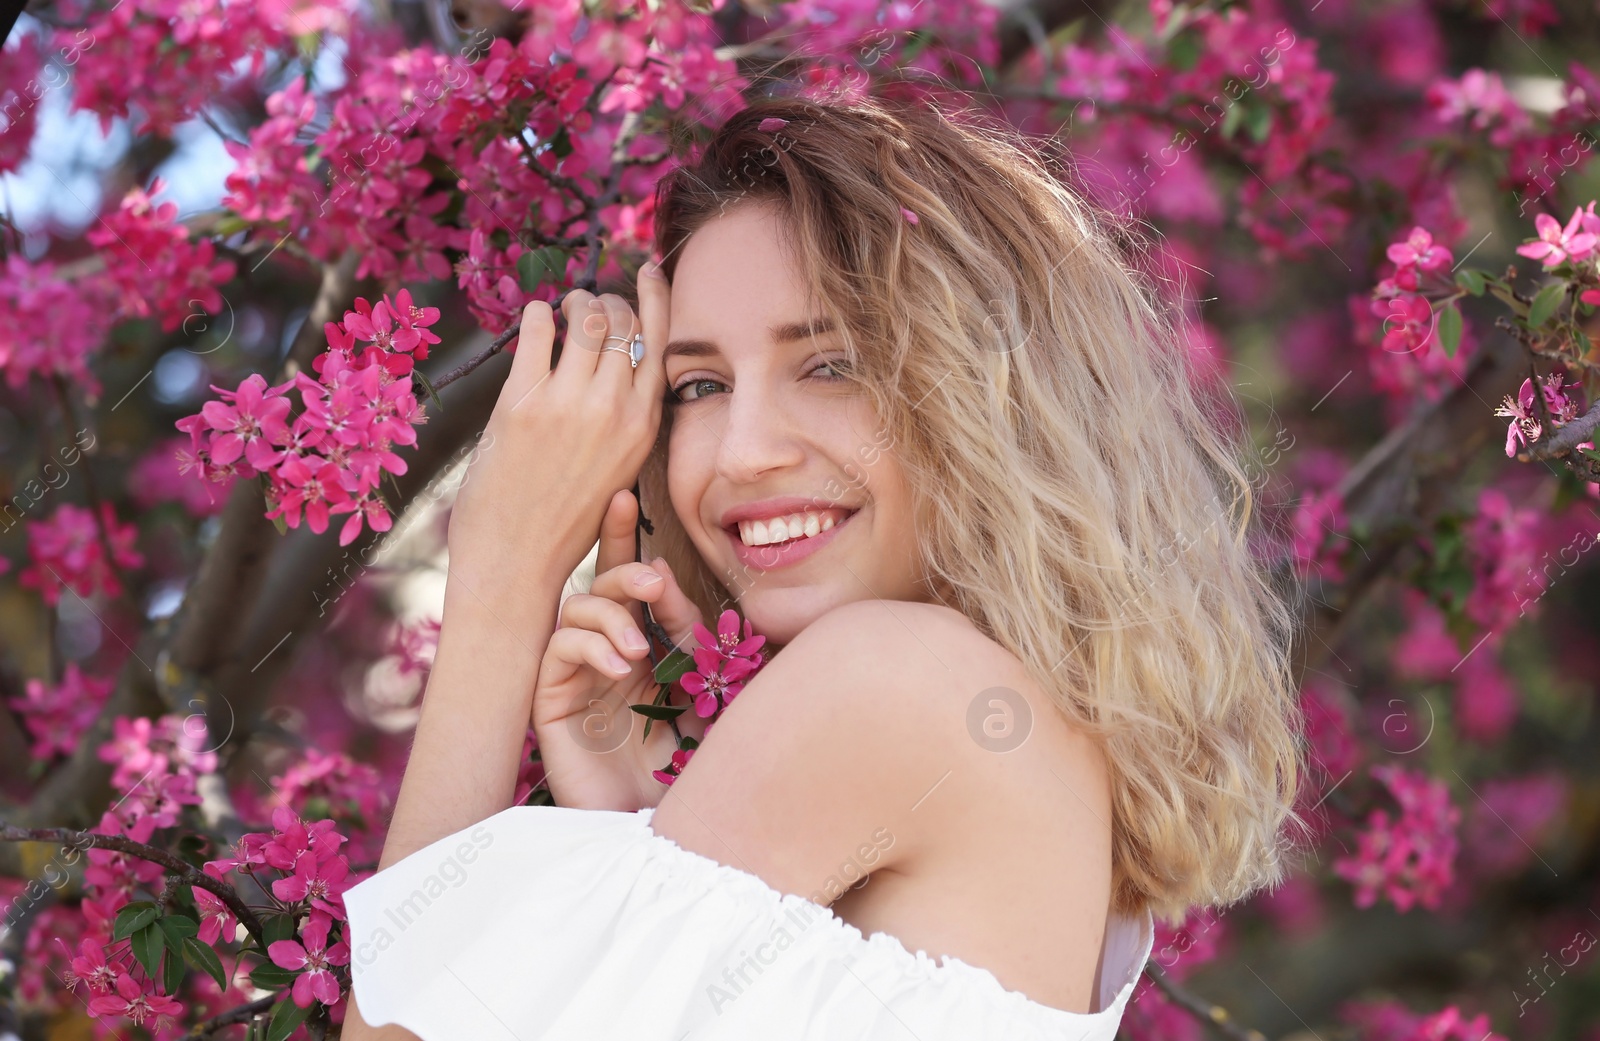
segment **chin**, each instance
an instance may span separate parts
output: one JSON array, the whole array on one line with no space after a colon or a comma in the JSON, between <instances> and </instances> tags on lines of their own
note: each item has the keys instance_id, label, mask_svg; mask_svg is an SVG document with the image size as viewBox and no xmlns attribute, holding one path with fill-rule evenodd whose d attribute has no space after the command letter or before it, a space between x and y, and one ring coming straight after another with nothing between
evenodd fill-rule
<instances>
[{"instance_id":1,"label":"chin","mask_svg":"<svg viewBox=\"0 0 1600 1041\"><path fill-rule=\"evenodd\" d=\"M757 633L766 636L771 644L782 646L787 644L804 629L831 609L862 597L847 595L837 587L814 585L784 588L774 587L762 588L759 582L739 601L739 610L751 623Z\"/></svg>"}]
</instances>

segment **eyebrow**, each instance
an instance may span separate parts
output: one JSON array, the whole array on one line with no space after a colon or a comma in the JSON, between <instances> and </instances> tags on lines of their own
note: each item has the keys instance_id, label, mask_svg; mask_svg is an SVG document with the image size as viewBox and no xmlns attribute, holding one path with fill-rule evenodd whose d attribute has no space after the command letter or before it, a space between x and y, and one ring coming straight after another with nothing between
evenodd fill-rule
<instances>
[{"instance_id":1,"label":"eyebrow","mask_svg":"<svg viewBox=\"0 0 1600 1041\"><path fill-rule=\"evenodd\" d=\"M770 332L773 340L780 345L808 339L833 331L836 325L830 318L820 316L801 321L780 324L771 327ZM722 352L714 342L703 339L677 339L669 342L664 350L663 360L674 356L705 357L718 355Z\"/></svg>"}]
</instances>

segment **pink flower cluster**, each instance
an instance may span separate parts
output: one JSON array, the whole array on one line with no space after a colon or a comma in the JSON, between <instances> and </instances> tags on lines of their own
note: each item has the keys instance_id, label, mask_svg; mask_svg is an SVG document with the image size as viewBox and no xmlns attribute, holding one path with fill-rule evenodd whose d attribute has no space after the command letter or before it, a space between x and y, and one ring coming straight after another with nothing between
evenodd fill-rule
<instances>
[{"instance_id":1,"label":"pink flower cluster","mask_svg":"<svg viewBox=\"0 0 1600 1041\"><path fill-rule=\"evenodd\" d=\"M55 30L55 46L80 49L86 55L76 66L72 109L92 111L99 117L102 134L109 134L114 117L130 117L129 102L136 102L143 113L133 133L166 136L220 94L240 64L247 61L250 78L262 73L268 51L291 45L295 36L346 23L349 0L297 0L293 3L242 4L216 0L125 0L89 17L84 30L68 24ZM85 46L80 31L92 42Z\"/></svg>"},{"instance_id":2,"label":"pink flower cluster","mask_svg":"<svg viewBox=\"0 0 1600 1041\"><path fill-rule=\"evenodd\" d=\"M1429 273L1448 274L1454 258L1450 250L1434 243L1431 233L1421 226L1413 227L1404 241L1391 244L1386 251L1387 258L1397 266L1394 274L1381 280L1373 293L1372 313L1384 320L1383 351L1394 353L1411 353L1433 342L1436 332L1432 306L1422 294L1420 285Z\"/></svg>"},{"instance_id":3,"label":"pink flower cluster","mask_svg":"<svg viewBox=\"0 0 1600 1041\"><path fill-rule=\"evenodd\" d=\"M1540 512L1531 508L1519 508L1503 491L1490 487L1479 492L1476 515L1467 527L1468 559L1474 581L1463 605L1466 615L1480 626L1492 632L1500 632L1514 624L1523 615L1525 602L1542 594L1549 575L1535 566L1541 552L1539 537Z\"/></svg>"},{"instance_id":4,"label":"pink flower cluster","mask_svg":"<svg viewBox=\"0 0 1600 1041\"><path fill-rule=\"evenodd\" d=\"M230 856L206 862L204 870L220 880L236 869L254 877L259 870L274 869L281 875L267 886L275 899L287 908L307 913L299 938L272 942L267 953L274 965L298 972L291 988L291 998L300 1008L310 1007L315 1001L332 1007L341 1001L342 982L333 967L349 964L349 949L343 940L328 944L332 923L346 920L342 893L357 881L351 877L348 861L338 849L347 839L336 830L335 821L323 819L309 824L284 805L273 812L273 833L252 833L242 836ZM192 889L204 912L202 937L212 935L231 940L237 922L225 905L203 889Z\"/></svg>"},{"instance_id":5,"label":"pink flower cluster","mask_svg":"<svg viewBox=\"0 0 1600 1041\"><path fill-rule=\"evenodd\" d=\"M56 276L54 265L47 261L31 263L18 251L10 251L0 269L0 330L0 366L10 387L19 388L32 376L43 378L61 376L78 385L90 397L100 394L100 384L89 368L89 359L99 351L114 322L117 291L104 276L94 276L71 280Z\"/></svg>"},{"instance_id":6,"label":"pink flower cluster","mask_svg":"<svg viewBox=\"0 0 1600 1041\"><path fill-rule=\"evenodd\" d=\"M1529 446L1542 435L1543 429L1535 401L1532 378L1525 378L1515 400L1507 394L1494 415L1511 418L1511 422L1508 426L1505 450L1508 457L1515 457L1517 444ZM1559 428L1577 417L1582 410L1578 401L1566 393L1582 386L1579 382L1564 384L1565 373L1553 372L1540 377L1540 391L1553 428Z\"/></svg>"},{"instance_id":7,"label":"pink flower cluster","mask_svg":"<svg viewBox=\"0 0 1600 1041\"><path fill-rule=\"evenodd\" d=\"M182 806L199 804L194 778L216 769L216 754L204 748L207 733L200 718L169 715L158 720L119 718L114 721L114 737L97 751L102 760L117 764L110 784L123 795L92 830L96 834L120 836L149 845L156 831L176 825ZM86 853L85 886L81 909L86 927L64 978L70 988L80 982L88 984L90 1016L124 1016L141 1025L152 1019L158 1027L183 1012L182 1003L161 993L152 979L134 975L130 943L111 940L116 915L140 889L151 890L165 875L162 867L129 853L92 848Z\"/></svg>"},{"instance_id":8,"label":"pink flower cluster","mask_svg":"<svg viewBox=\"0 0 1600 1041\"><path fill-rule=\"evenodd\" d=\"M265 803L275 811L286 807L315 818L327 817L348 831L349 852L358 862L377 859L382 847L381 830L394 794L377 769L341 753L326 753L312 746L306 749L305 756L271 781L272 794Z\"/></svg>"},{"instance_id":9,"label":"pink flower cluster","mask_svg":"<svg viewBox=\"0 0 1600 1041\"><path fill-rule=\"evenodd\" d=\"M1357 908L1372 907L1380 894L1388 898L1398 910L1405 911L1417 904L1436 910L1444 892L1454 879L1454 863L1458 846L1456 831L1462 812L1450 802L1447 785L1419 771L1408 771L1393 765L1373 766L1371 774L1383 783L1399 804L1399 816L1392 817L1388 809L1375 809L1367 816L1366 829L1357 836L1357 854L1336 859L1333 866L1334 873L1356 885L1354 903Z\"/></svg>"},{"instance_id":10,"label":"pink flower cluster","mask_svg":"<svg viewBox=\"0 0 1600 1041\"><path fill-rule=\"evenodd\" d=\"M1351 544L1339 535L1347 526L1343 503L1335 488L1321 491L1307 491L1302 494L1291 520L1292 537L1291 554L1297 574L1303 577L1317 573L1330 581L1341 581L1344 577L1339 558Z\"/></svg>"},{"instance_id":11,"label":"pink flower cluster","mask_svg":"<svg viewBox=\"0 0 1600 1041\"><path fill-rule=\"evenodd\" d=\"M618 120L597 121L594 113L638 112L660 102L673 111L691 102L715 112L736 108L745 83L732 60L715 57L720 36L710 17L675 3L628 7L626 18L587 13L577 4L534 4L518 43L498 37L475 63L420 47L369 61L329 103L325 127L316 130L318 103L298 80L266 100L269 118L251 132L249 144L227 146L238 165L227 180L224 204L275 240L293 230L303 250L328 263L348 249L362 257L356 274L396 281L455 277L477 322L496 331L514 323L534 294L519 278L518 259L559 226L576 235L586 230L579 191L609 168ZM609 244L624 247L648 243L650 201L659 170L639 163L624 171L619 201L602 212ZM662 142L643 135L633 145L633 156L661 154ZM539 142L562 142L531 154L519 138L526 133ZM448 169L451 179L440 184L430 169ZM447 249L466 253L452 268ZM591 96L601 82L607 94L597 100Z\"/></svg>"},{"instance_id":12,"label":"pink flower cluster","mask_svg":"<svg viewBox=\"0 0 1600 1041\"><path fill-rule=\"evenodd\" d=\"M223 310L223 298L218 288L235 276L236 266L231 260L216 261L214 242L208 238L193 242L187 228L176 220L178 204L169 200L157 206L152 199L165 187L161 177L155 177L148 191L136 188L127 193L116 211L105 215L84 236L100 253L108 280L121 292L120 309L128 316L155 316L166 333L175 330L188 318L197 318Z\"/></svg>"},{"instance_id":13,"label":"pink flower cluster","mask_svg":"<svg viewBox=\"0 0 1600 1041\"><path fill-rule=\"evenodd\" d=\"M270 388L259 374L248 377L234 392L213 386L224 400L207 402L200 413L177 420L177 428L191 435L191 449L178 455L182 473L194 469L202 479L224 484L239 476L265 475L269 482L267 515L297 529L303 516L314 533L325 532L333 515L350 514L340 531L341 546L358 537L364 520L373 531L388 531L393 521L377 489L383 473L404 474L408 466L393 448L416 443L415 426L427 420L409 379L416 360L427 358L429 345L440 341L428 328L440 318L438 308L414 306L409 291L402 288L392 301L386 294L375 306L360 297L343 322L324 325L330 349L312 362L319 379L301 373L280 386ZM290 391L298 390L304 411L291 417Z\"/></svg>"},{"instance_id":14,"label":"pink flower cluster","mask_svg":"<svg viewBox=\"0 0 1600 1041\"><path fill-rule=\"evenodd\" d=\"M98 525L91 509L63 503L45 522L28 522L30 565L19 574L21 586L38 589L46 604L58 604L64 587L86 598L101 593L114 598L124 591L116 570L142 567L145 558L134 548L138 533L136 527L117 522L110 503L102 501ZM109 560L105 554L108 543L112 556Z\"/></svg>"},{"instance_id":15,"label":"pink flower cluster","mask_svg":"<svg viewBox=\"0 0 1600 1041\"><path fill-rule=\"evenodd\" d=\"M31 755L36 762L43 763L58 755L70 756L115 686L114 679L83 675L76 662L67 664L60 684L52 685L38 679L27 680L24 695L10 698L7 703L22 719L34 740Z\"/></svg>"},{"instance_id":16,"label":"pink flower cluster","mask_svg":"<svg viewBox=\"0 0 1600 1041\"><path fill-rule=\"evenodd\" d=\"M1536 239L1517 247L1516 252L1520 255L1540 260L1545 268L1554 268L1567 260L1580 261L1596 256L1600 249L1600 217L1595 214L1596 201L1591 200L1586 208L1578 207L1565 226L1549 214L1541 213L1535 216ZM1584 302L1600 304L1600 291L1590 289L1583 296Z\"/></svg>"},{"instance_id":17,"label":"pink flower cluster","mask_svg":"<svg viewBox=\"0 0 1600 1041\"><path fill-rule=\"evenodd\" d=\"M696 668L683 675L679 681L684 690L692 697L696 715L711 720L706 726L705 733L709 733L719 715L737 696L766 661L760 650L766 642L766 637L754 634L753 624L745 619L741 630L740 617L734 609L727 609L719 617L715 634L699 622L692 628L696 644L692 654ZM695 748L680 748L673 755L669 766L651 773L657 780L670 785L688 763Z\"/></svg>"},{"instance_id":18,"label":"pink flower cluster","mask_svg":"<svg viewBox=\"0 0 1600 1041\"><path fill-rule=\"evenodd\" d=\"M0 56L0 112L6 113L5 126L0 131L0 174L18 170L30 151L37 121L37 105L28 87L32 84L37 85L37 77L42 67L42 55L37 33L14 33L15 46L5 47Z\"/></svg>"}]
</instances>

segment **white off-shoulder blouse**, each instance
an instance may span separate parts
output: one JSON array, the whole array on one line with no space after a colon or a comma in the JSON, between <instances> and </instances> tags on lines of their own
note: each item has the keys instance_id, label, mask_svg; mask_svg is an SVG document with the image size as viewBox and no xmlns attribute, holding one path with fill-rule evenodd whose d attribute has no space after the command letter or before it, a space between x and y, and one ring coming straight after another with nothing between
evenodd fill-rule
<instances>
[{"instance_id":1,"label":"white off-shoulder blouse","mask_svg":"<svg viewBox=\"0 0 1600 1041\"><path fill-rule=\"evenodd\" d=\"M1008 1041L1112 1041L1154 941L1152 915L1113 915L1107 924L1097 1013L1076 1013L1044 1005L1005 988L991 972L946 955L939 962L882 931L866 936L821 904L775 890L757 876L684 849L649 827L653 808L631 812L524 806L510 808L414 852L345 892L353 985L362 1016L370 1025L399 1024L426 1041L755 1041L932 1041L1004 1037Z\"/></svg>"}]
</instances>

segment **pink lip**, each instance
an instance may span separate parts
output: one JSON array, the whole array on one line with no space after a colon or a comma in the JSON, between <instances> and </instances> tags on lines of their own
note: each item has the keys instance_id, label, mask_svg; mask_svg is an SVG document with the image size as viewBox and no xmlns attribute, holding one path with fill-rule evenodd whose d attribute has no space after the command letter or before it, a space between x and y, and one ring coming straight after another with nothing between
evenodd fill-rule
<instances>
[{"instance_id":1,"label":"pink lip","mask_svg":"<svg viewBox=\"0 0 1600 1041\"><path fill-rule=\"evenodd\" d=\"M791 566L800 562L817 552L831 541L857 514L857 510L834 524L830 529L815 536L791 540L781 544L752 547L745 545L739 535L737 527L722 529L730 539L736 556L745 567L765 571Z\"/></svg>"}]
</instances>

